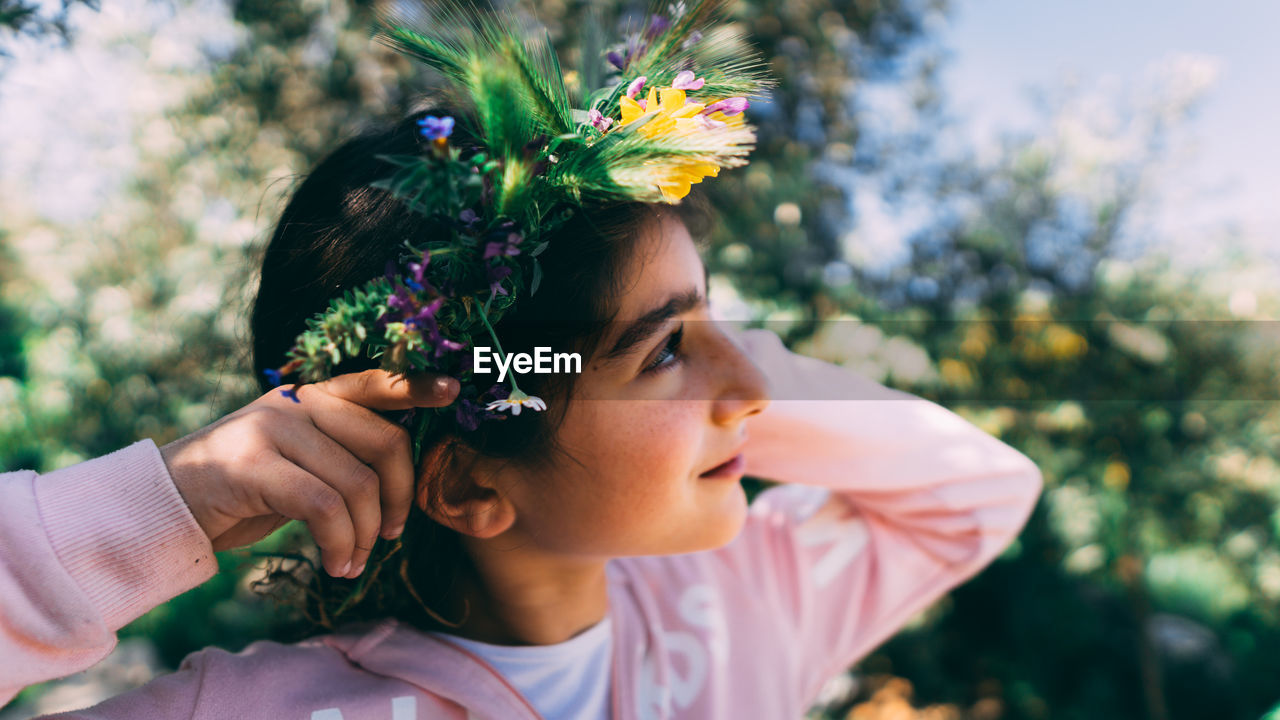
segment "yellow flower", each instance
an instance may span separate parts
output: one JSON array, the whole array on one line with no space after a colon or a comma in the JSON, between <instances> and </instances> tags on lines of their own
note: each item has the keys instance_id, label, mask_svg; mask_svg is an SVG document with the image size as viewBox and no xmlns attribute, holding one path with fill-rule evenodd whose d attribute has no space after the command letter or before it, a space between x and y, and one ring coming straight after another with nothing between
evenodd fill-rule
<instances>
[{"instance_id":1,"label":"yellow flower","mask_svg":"<svg viewBox=\"0 0 1280 720\"><path fill-rule=\"evenodd\" d=\"M692 184L700 182L707 176L715 177L718 173L719 166L712 164L692 164L671 165L657 180L657 184L664 199L670 202L678 201L688 194Z\"/></svg>"},{"instance_id":2,"label":"yellow flower","mask_svg":"<svg viewBox=\"0 0 1280 720\"><path fill-rule=\"evenodd\" d=\"M692 185L710 176L715 178L722 164L707 161L707 156L729 154L746 141L754 140L754 134L744 134L744 114L740 110L729 115L718 109L704 115L709 104L689 101L684 89L677 87L682 81L678 78L671 87L661 88L650 87L645 99L638 101L628 94L619 98L620 128L647 117L647 121L635 130L642 135L653 140L668 139L674 141L697 139L699 145L709 148L702 159L656 162L642 174L651 186L657 186L664 201L675 203L687 195ZM689 85L692 73L682 80ZM702 83L698 82L692 87L701 87ZM715 147L722 142L723 148Z\"/></svg>"}]
</instances>

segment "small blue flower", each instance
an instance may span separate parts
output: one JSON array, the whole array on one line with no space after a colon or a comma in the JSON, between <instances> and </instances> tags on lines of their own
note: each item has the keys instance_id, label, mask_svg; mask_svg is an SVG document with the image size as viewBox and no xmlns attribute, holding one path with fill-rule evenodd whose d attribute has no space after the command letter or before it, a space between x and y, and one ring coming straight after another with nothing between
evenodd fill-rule
<instances>
[{"instance_id":1,"label":"small blue flower","mask_svg":"<svg viewBox=\"0 0 1280 720\"><path fill-rule=\"evenodd\" d=\"M296 390L291 390L287 389L281 391L281 394L296 403L300 403L300 401L296 394Z\"/></svg>"},{"instance_id":2,"label":"small blue flower","mask_svg":"<svg viewBox=\"0 0 1280 720\"><path fill-rule=\"evenodd\" d=\"M278 370L269 368L263 370L263 373L267 378L273 387L279 386L283 380L281 374Z\"/></svg>"},{"instance_id":3,"label":"small blue flower","mask_svg":"<svg viewBox=\"0 0 1280 720\"><path fill-rule=\"evenodd\" d=\"M429 115L416 121L420 127L421 134L431 140L437 140L449 137L454 127L454 118L450 116L437 117Z\"/></svg>"}]
</instances>

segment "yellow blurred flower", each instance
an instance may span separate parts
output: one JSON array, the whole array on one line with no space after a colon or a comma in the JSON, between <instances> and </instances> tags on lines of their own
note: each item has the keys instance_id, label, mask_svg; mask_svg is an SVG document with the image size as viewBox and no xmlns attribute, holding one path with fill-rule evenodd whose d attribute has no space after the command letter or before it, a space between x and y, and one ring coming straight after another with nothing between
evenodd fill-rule
<instances>
[{"instance_id":1,"label":"yellow blurred flower","mask_svg":"<svg viewBox=\"0 0 1280 720\"><path fill-rule=\"evenodd\" d=\"M1123 491L1127 489L1130 479L1130 468L1124 461L1114 460L1109 462L1105 467L1102 478L1102 482L1104 486L1112 490Z\"/></svg>"}]
</instances>

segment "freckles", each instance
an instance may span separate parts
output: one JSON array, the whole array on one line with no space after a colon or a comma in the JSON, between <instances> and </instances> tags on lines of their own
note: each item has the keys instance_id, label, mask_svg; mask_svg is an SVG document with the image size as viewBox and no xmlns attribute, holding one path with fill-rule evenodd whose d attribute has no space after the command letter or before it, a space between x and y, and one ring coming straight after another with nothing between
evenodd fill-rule
<instances>
[{"instance_id":1,"label":"freckles","mask_svg":"<svg viewBox=\"0 0 1280 720\"><path fill-rule=\"evenodd\" d=\"M621 487L615 486L615 490L638 508L654 504L665 505L687 492L687 478L698 459L698 448L703 431L698 416L689 404L676 401L639 403L643 409L619 424L610 444L615 466L613 470L622 482Z\"/></svg>"}]
</instances>

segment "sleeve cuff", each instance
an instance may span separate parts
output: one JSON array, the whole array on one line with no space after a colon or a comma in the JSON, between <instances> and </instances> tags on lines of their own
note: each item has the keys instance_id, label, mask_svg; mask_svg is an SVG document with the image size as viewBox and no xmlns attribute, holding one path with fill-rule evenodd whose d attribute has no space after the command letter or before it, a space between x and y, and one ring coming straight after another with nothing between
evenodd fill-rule
<instances>
[{"instance_id":1,"label":"sleeve cuff","mask_svg":"<svg viewBox=\"0 0 1280 720\"><path fill-rule=\"evenodd\" d=\"M110 454L40 476L35 482L37 503L49 540L62 564L102 614L104 623L114 632L162 602L199 585L216 574L217 566L212 547L176 488L155 442L147 438Z\"/></svg>"}]
</instances>

